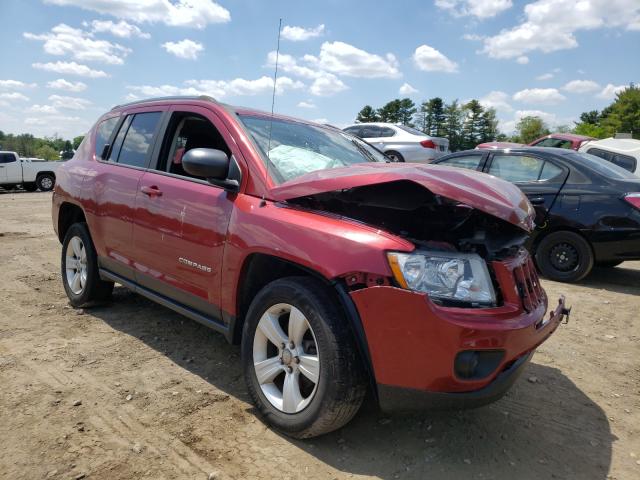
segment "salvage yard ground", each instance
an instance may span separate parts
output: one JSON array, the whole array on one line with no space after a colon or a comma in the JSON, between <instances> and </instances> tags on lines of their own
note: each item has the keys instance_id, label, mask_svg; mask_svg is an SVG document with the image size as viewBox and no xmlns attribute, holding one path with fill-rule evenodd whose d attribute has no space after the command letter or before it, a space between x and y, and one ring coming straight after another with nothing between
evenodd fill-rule
<instances>
[{"instance_id":1,"label":"salvage yard ground","mask_svg":"<svg viewBox=\"0 0 640 480\"><path fill-rule=\"evenodd\" d=\"M4 193L0 194L0 263L2 275L0 305L0 478L23 479L53 478L156 479L207 479L212 472L219 479L298 478L312 479L351 478L508 479L515 478L640 479L640 262L631 262L614 269L598 269L578 286L543 281L551 300L564 293L573 308L571 320L543 345L511 392L492 406L470 411L387 417L368 405L343 430L309 441L295 441L274 433L256 418L245 389L237 347L228 345L222 336L117 286L111 305L84 311L70 308L61 283L59 268L60 246L51 228L49 193Z\"/></svg>"}]
</instances>

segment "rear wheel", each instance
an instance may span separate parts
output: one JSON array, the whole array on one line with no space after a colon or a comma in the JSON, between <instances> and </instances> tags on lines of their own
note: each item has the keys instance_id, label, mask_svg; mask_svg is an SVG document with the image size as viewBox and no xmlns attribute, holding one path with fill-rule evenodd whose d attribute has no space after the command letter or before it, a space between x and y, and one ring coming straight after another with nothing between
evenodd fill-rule
<instances>
[{"instance_id":1,"label":"rear wheel","mask_svg":"<svg viewBox=\"0 0 640 480\"><path fill-rule=\"evenodd\" d=\"M61 270L64 288L72 306L77 307L82 307L107 300L111 295L114 284L100 279L98 269L97 257L86 223L75 223L68 230L63 241L62 247Z\"/></svg>"},{"instance_id":2,"label":"rear wheel","mask_svg":"<svg viewBox=\"0 0 640 480\"><path fill-rule=\"evenodd\" d=\"M590 273L594 265L594 258L592 250L588 242L581 236L573 232L565 231L558 231L545 236L538 245L535 254L536 262L542 274L549 279L562 282L576 282L581 280Z\"/></svg>"},{"instance_id":3,"label":"rear wheel","mask_svg":"<svg viewBox=\"0 0 640 480\"><path fill-rule=\"evenodd\" d=\"M51 174L46 173L38 176L36 180L36 184L41 191L50 191L54 188L55 182L55 177Z\"/></svg>"},{"instance_id":4,"label":"rear wheel","mask_svg":"<svg viewBox=\"0 0 640 480\"><path fill-rule=\"evenodd\" d=\"M276 429L292 437L305 438L317 436L342 427L356 414L364 398L366 390L364 372L353 339L345 319L336 302L320 281L304 277L290 277L275 281L263 288L251 303L244 326L242 342L242 355L245 379L251 396L260 414Z\"/></svg>"},{"instance_id":5,"label":"rear wheel","mask_svg":"<svg viewBox=\"0 0 640 480\"><path fill-rule=\"evenodd\" d=\"M405 162L404 158L400 153L396 151L391 150L384 153L392 162Z\"/></svg>"}]
</instances>

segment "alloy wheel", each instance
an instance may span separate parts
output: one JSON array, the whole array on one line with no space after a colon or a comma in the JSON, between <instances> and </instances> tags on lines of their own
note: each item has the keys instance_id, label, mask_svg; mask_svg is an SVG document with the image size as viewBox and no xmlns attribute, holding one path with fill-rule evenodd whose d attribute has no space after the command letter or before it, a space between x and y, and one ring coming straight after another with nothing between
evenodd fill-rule
<instances>
[{"instance_id":1,"label":"alloy wheel","mask_svg":"<svg viewBox=\"0 0 640 480\"><path fill-rule=\"evenodd\" d=\"M76 295L81 295L87 282L88 269L87 266L87 251L80 237L74 235L67 244L65 261L66 279L67 283L71 291Z\"/></svg>"},{"instance_id":2,"label":"alloy wheel","mask_svg":"<svg viewBox=\"0 0 640 480\"><path fill-rule=\"evenodd\" d=\"M253 361L255 374L263 394L272 406L286 414L295 414L307 407L316 393L320 371L320 360L315 335L305 315L293 305L281 303L272 306L266 310L258 322L253 343Z\"/></svg>"}]
</instances>

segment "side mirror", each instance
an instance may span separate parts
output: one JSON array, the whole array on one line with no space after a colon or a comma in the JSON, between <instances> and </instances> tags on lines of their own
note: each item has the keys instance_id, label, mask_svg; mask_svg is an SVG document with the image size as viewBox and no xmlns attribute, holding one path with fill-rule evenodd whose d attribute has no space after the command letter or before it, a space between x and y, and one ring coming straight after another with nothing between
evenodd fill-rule
<instances>
[{"instance_id":1,"label":"side mirror","mask_svg":"<svg viewBox=\"0 0 640 480\"><path fill-rule=\"evenodd\" d=\"M220 150L205 148L195 148L189 150L182 158L182 165L184 169L188 174L199 177L205 177L208 181L215 180L225 180L228 176L230 160L226 153Z\"/></svg>"}]
</instances>

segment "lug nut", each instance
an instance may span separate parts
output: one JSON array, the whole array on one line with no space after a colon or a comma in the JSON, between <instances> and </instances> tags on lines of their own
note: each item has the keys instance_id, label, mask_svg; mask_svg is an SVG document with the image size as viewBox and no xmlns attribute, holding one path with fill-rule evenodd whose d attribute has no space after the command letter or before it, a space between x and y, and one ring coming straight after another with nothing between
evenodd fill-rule
<instances>
[{"instance_id":1,"label":"lug nut","mask_svg":"<svg viewBox=\"0 0 640 480\"><path fill-rule=\"evenodd\" d=\"M298 364L300 363L300 359L297 355L295 358L295 362Z\"/></svg>"},{"instance_id":2,"label":"lug nut","mask_svg":"<svg viewBox=\"0 0 640 480\"><path fill-rule=\"evenodd\" d=\"M288 366L287 368L287 372L290 373L292 373L293 370L292 367Z\"/></svg>"},{"instance_id":3,"label":"lug nut","mask_svg":"<svg viewBox=\"0 0 640 480\"><path fill-rule=\"evenodd\" d=\"M281 349L284 350L286 346L285 343L281 343Z\"/></svg>"},{"instance_id":4,"label":"lug nut","mask_svg":"<svg viewBox=\"0 0 640 480\"><path fill-rule=\"evenodd\" d=\"M293 341L292 340L289 344L289 347L293 349L294 347L295 349L295 345Z\"/></svg>"}]
</instances>

